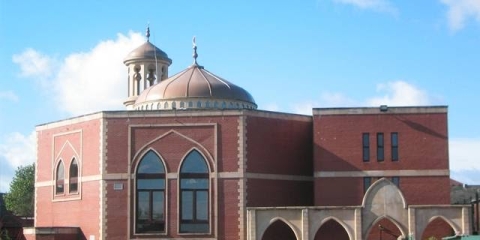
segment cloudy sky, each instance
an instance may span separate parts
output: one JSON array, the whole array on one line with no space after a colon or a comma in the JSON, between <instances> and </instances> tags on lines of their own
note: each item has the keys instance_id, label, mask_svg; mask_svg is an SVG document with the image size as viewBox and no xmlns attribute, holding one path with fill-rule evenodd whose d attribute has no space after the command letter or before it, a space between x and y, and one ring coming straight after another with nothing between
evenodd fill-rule
<instances>
[{"instance_id":1,"label":"cloudy sky","mask_svg":"<svg viewBox=\"0 0 480 240\"><path fill-rule=\"evenodd\" d=\"M123 109L122 103L126 96L126 68L122 62L127 53L144 42L144 32L148 22L152 32L150 40L173 58L170 74L181 71L192 63L191 38L196 35L200 63L207 69L247 89L254 97L260 109L307 114L311 114L312 107L348 107L371 106L447 105L449 109L449 146L451 177L467 184L480 184L480 154L476 153L480 146L480 114L478 110L480 83L480 0L435 0L413 1L373 0L235 1L148 1L140 3L135 1L14 1L0 0L0 63L2 67L0 85L0 192L7 191L16 167L35 162L35 125L102 110Z\"/></svg>"}]
</instances>

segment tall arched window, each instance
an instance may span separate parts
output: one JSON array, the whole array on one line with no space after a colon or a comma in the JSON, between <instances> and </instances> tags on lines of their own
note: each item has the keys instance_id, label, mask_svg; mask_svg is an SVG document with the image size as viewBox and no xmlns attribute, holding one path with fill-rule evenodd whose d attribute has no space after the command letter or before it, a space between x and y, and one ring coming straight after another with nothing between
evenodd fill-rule
<instances>
[{"instance_id":1,"label":"tall arched window","mask_svg":"<svg viewBox=\"0 0 480 240\"><path fill-rule=\"evenodd\" d=\"M136 233L165 232L165 169L158 155L152 151L148 151L142 158L137 169L136 176Z\"/></svg>"},{"instance_id":2,"label":"tall arched window","mask_svg":"<svg viewBox=\"0 0 480 240\"><path fill-rule=\"evenodd\" d=\"M209 171L205 160L201 154L198 151L194 150L187 155L181 167L180 172L180 233L209 233Z\"/></svg>"},{"instance_id":3,"label":"tall arched window","mask_svg":"<svg viewBox=\"0 0 480 240\"><path fill-rule=\"evenodd\" d=\"M63 194L64 192L64 177L65 175L64 170L64 166L63 161L60 160L57 166L55 183L56 182L55 187L56 185L55 192L57 194Z\"/></svg>"},{"instance_id":4,"label":"tall arched window","mask_svg":"<svg viewBox=\"0 0 480 240\"><path fill-rule=\"evenodd\" d=\"M73 157L69 170L69 193L74 193L78 191L78 164L76 159L74 158Z\"/></svg>"}]
</instances>

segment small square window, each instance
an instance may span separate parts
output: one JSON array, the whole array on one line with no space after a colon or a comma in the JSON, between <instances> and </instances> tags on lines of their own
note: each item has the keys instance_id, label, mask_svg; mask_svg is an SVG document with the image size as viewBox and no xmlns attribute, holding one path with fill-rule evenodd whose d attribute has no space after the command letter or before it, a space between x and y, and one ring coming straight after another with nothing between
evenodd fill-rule
<instances>
[{"instance_id":1,"label":"small square window","mask_svg":"<svg viewBox=\"0 0 480 240\"><path fill-rule=\"evenodd\" d=\"M124 186L123 183L114 183L113 189L116 190L123 190Z\"/></svg>"}]
</instances>

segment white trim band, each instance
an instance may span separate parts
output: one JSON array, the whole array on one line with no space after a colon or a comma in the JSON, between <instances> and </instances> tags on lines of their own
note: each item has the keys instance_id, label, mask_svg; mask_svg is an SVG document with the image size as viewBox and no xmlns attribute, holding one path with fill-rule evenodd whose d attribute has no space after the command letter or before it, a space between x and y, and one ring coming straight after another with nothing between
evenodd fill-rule
<instances>
[{"instance_id":1,"label":"white trim band","mask_svg":"<svg viewBox=\"0 0 480 240\"><path fill-rule=\"evenodd\" d=\"M449 176L451 172L447 169L440 169L438 170L380 170L358 171L318 171L314 173L314 178L322 178L343 177L385 177L389 176L408 177L436 176Z\"/></svg>"}]
</instances>

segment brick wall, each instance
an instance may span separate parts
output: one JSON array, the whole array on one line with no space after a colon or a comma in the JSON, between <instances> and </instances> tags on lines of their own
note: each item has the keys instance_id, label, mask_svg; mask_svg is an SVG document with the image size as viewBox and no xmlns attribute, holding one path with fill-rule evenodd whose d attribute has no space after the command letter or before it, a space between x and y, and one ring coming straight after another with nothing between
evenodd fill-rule
<instances>
[{"instance_id":1,"label":"brick wall","mask_svg":"<svg viewBox=\"0 0 480 240\"><path fill-rule=\"evenodd\" d=\"M312 191L313 183L307 178L312 176L312 125L311 118L293 115L283 115L257 116L253 114L248 116L246 122L247 165L246 172L254 174L278 174L277 179L266 179L261 175L256 178L253 176L247 180L247 206L252 207L285 206L311 205L313 201ZM290 177L300 176L305 178L302 180L295 180Z\"/></svg>"},{"instance_id":2,"label":"brick wall","mask_svg":"<svg viewBox=\"0 0 480 240\"><path fill-rule=\"evenodd\" d=\"M310 117L302 117L294 115L282 118L274 115L270 117L254 116L250 115L247 119L247 131L246 135L247 151L247 172L256 173L280 174L312 176L312 123Z\"/></svg>"},{"instance_id":3,"label":"brick wall","mask_svg":"<svg viewBox=\"0 0 480 240\"><path fill-rule=\"evenodd\" d=\"M347 171L360 174L364 171L377 171L375 177L391 177L395 175L382 175L381 171L402 170L420 170L412 176L399 176L401 189L404 194L408 204L445 204L450 203L448 175L436 176L424 176L427 170L443 170L448 173L448 146L447 113L381 113L377 114L352 114L314 115L314 141L313 154L315 172L340 172ZM363 197L363 177L346 177L316 177L315 182L315 205L359 205ZM391 135L394 131L398 134L399 161L392 161L391 152ZM369 133L370 151L370 157L368 162L363 161L362 133ZM377 161L377 136L379 132L384 134L384 161Z\"/></svg>"},{"instance_id":4,"label":"brick wall","mask_svg":"<svg viewBox=\"0 0 480 240\"><path fill-rule=\"evenodd\" d=\"M107 118L107 155L106 170L107 174L129 173L133 174L141 156L149 149L155 150L160 156L165 164L166 172L169 177L166 192L167 205L166 210L167 221L165 237L192 237L192 235L178 234L178 173L181 162L188 152L195 149L204 155L211 171L228 172L238 172L238 116L190 116L164 117L131 117L127 118L117 117ZM239 216L238 203L239 199L238 186L238 180L234 179L230 180L218 179L218 189L215 188L215 179L211 177L210 194L210 211L211 233L201 237L210 237L215 236L215 232L219 231L219 239L238 239L239 233ZM117 236L128 235L128 228L130 228L130 237L143 237L134 233L134 201L132 193L129 200L128 191L134 192L135 187L133 179L113 179L107 183L107 238ZM111 185L115 183L124 183L124 190L114 191ZM218 198L218 218L215 219L216 206L214 204ZM215 224L217 220L219 225L217 230ZM126 188L130 180L130 189ZM217 175L212 173L212 177Z\"/></svg>"},{"instance_id":5,"label":"brick wall","mask_svg":"<svg viewBox=\"0 0 480 240\"><path fill-rule=\"evenodd\" d=\"M54 123L47 127L38 126L37 131L38 142L37 150L36 197L35 227L80 227L85 236L94 235L98 240L99 234L99 203L100 189L99 182L93 179L87 180L89 177L94 178L99 175L99 163L100 119L86 120L73 123L63 122ZM60 159L64 162L65 172L65 178L67 181L69 174L69 167L73 158L77 159L80 174L85 181L79 184L79 191L74 193L69 193L68 184L64 183L65 189L64 194L55 194L54 185L54 179L55 169Z\"/></svg>"}]
</instances>

